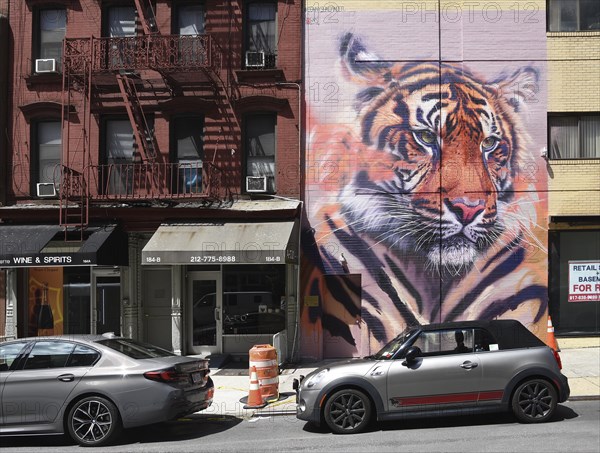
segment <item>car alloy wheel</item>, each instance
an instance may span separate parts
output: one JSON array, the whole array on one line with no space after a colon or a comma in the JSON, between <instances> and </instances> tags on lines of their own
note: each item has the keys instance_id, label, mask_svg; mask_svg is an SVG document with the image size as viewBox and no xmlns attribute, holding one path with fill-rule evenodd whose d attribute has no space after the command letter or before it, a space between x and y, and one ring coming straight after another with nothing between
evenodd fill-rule
<instances>
[{"instance_id":1,"label":"car alloy wheel","mask_svg":"<svg viewBox=\"0 0 600 453\"><path fill-rule=\"evenodd\" d=\"M542 379L533 379L525 382L518 386L513 396L512 403L512 408L515 415L519 421L526 423L538 423L547 421L553 414L556 408L557 402L557 393L553 386L548 382Z\"/></svg>"},{"instance_id":2,"label":"car alloy wheel","mask_svg":"<svg viewBox=\"0 0 600 453\"><path fill-rule=\"evenodd\" d=\"M71 409L68 415L68 431L72 438L78 443L83 446L98 446L105 445L112 441L117 437L121 430L121 423L119 413L115 405L110 401L102 397L95 396L85 398L77 402Z\"/></svg>"},{"instance_id":3,"label":"car alloy wheel","mask_svg":"<svg viewBox=\"0 0 600 453\"><path fill-rule=\"evenodd\" d=\"M327 401L324 410L324 417L327 424L334 433L345 434L356 433L365 429L369 422L371 417L371 403L368 397L360 391L353 389L344 389L333 394Z\"/></svg>"}]
</instances>

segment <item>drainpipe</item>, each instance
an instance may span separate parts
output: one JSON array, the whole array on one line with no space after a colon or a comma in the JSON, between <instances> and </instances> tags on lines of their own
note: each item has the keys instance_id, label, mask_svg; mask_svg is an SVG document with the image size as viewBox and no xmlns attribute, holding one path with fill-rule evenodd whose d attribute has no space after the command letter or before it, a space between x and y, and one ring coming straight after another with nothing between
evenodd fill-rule
<instances>
[{"instance_id":1,"label":"drainpipe","mask_svg":"<svg viewBox=\"0 0 600 453\"><path fill-rule=\"evenodd\" d=\"M9 45L8 30L9 26L7 17L8 11L0 11L0 43L4 43L0 48L0 206L5 206L7 201L7 191L8 183L7 179L8 155L8 141L7 137L8 131L8 76L9 70L8 59Z\"/></svg>"},{"instance_id":2,"label":"drainpipe","mask_svg":"<svg viewBox=\"0 0 600 453\"><path fill-rule=\"evenodd\" d=\"M296 311L294 332L293 335L292 348L290 356L292 363L296 362L297 346L300 324L300 289L300 284L301 280L299 274L301 266L300 258L301 250L301 241L302 215L304 207L303 200L300 199L302 194L302 182L303 184L302 171L303 162L302 155L302 94L302 87L300 79L298 82L279 82L275 84L277 87L290 86L296 87L298 91L298 107L297 111L298 119L298 180L298 190L300 205L299 221L298 242L298 271L296 275ZM286 197L277 197L281 199Z\"/></svg>"},{"instance_id":3,"label":"drainpipe","mask_svg":"<svg viewBox=\"0 0 600 453\"><path fill-rule=\"evenodd\" d=\"M299 196L302 189L302 174L301 170L302 164L302 155L301 151L302 137L302 112L301 108L302 104L302 89L301 82L300 80L296 82L279 82L275 83L275 87L279 87L292 86L297 88L298 92L298 105L297 109L298 121L298 130L299 128L298 137L298 172Z\"/></svg>"}]
</instances>

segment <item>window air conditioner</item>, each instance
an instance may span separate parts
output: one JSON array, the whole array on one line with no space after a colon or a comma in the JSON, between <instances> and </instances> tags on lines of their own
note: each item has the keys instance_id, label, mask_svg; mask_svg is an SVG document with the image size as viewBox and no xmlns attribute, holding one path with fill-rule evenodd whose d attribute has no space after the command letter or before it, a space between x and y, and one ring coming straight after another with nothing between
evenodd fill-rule
<instances>
[{"instance_id":1,"label":"window air conditioner","mask_svg":"<svg viewBox=\"0 0 600 453\"><path fill-rule=\"evenodd\" d=\"M245 66L247 68L265 68L265 53L262 51L246 51Z\"/></svg>"},{"instance_id":2,"label":"window air conditioner","mask_svg":"<svg viewBox=\"0 0 600 453\"><path fill-rule=\"evenodd\" d=\"M57 72L56 69L56 60L54 59L36 59L35 64L35 72L38 73L52 73Z\"/></svg>"},{"instance_id":3,"label":"window air conditioner","mask_svg":"<svg viewBox=\"0 0 600 453\"><path fill-rule=\"evenodd\" d=\"M37 197L46 198L55 197L56 195L56 188L54 183L37 183L36 191Z\"/></svg>"},{"instance_id":4,"label":"window air conditioner","mask_svg":"<svg viewBox=\"0 0 600 453\"><path fill-rule=\"evenodd\" d=\"M263 193L267 191L267 176L246 176L246 192L253 193Z\"/></svg>"}]
</instances>

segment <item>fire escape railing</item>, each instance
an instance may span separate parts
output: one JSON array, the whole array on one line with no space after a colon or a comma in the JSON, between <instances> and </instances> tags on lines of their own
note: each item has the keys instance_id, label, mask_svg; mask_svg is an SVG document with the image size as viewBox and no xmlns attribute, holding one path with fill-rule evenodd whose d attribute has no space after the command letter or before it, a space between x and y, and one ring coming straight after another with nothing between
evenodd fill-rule
<instances>
[{"instance_id":1,"label":"fire escape railing","mask_svg":"<svg viewBox=\"0 0 600 453\"><path fill-rule=\"evenodd\" d=\"M99 38L92 37L86 38L67 38L66 59L79 55L83 53L91 58L91 69L92 73L105 72L133 71L150 69L160 71L175 72L179 71L186 72L215 67L219 59L215 58L216 48L210 35L160 35L155 34L142 36ZM68 55L71 50L74 55Z\"/></svg>"},{"instance_id":2,"label":"fire escape railing","mask_svg":"<svg viewBox=\"0 0 600 453\"><path fill-rule=\"evenodd\" d=\"M91 165L89 169L90 178L89 185L90 191L94 193L97 200L116 200L181 199L204 198L214 200L220 198L222 179L222 171L212 163L199 161L168 163L149 162Z\"/></svg>"},{"instance_id":3,"label":"fire escape railing","mask_svg":"<svg viewBox=\"0 0 600 453\"><path fill-rule=\"evenodd\" d=\"M62 174L64 193L64 207L69 206L68 200L83 199L87 209L87 199L99 201L108 200L177 199L207 199L216 200L222 197L223 179L221 170L209 161L170 163L160 162L157 144L144 119L144 113L137 94L133 74L138 71L154 70L164 75L196 71L207 73L218 72L222 61L218 47L209 35L168 35L152 34L143 36L100 38L93 37L79 38L65 38L64 61L65 71L70 77L81 80L103 74L115 74L118 84L129 109L128 113L132 120L142 161L101 165L90 164L91 159L85 158L86 165L77 172L62 164ZM82 110L70 105L71 96L66 96L64 111L77 111L85 117L90 115L91 92L81 88L82 83L77 81L65 83L65 91L87 91L86 108ZM85 145L83 150L76 150L86 155L90 145ZM72 154L68 149L65 156Z\"/></svg>"}]
</instances>

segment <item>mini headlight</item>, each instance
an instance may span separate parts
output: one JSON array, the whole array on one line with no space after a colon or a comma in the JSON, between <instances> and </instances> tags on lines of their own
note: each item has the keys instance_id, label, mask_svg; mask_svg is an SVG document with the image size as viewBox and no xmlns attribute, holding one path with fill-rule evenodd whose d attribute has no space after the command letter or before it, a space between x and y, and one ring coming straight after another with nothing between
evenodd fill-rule
<instances>
[{"instance_id":1,"label":"mini headlight","mask_svg":"<svg viewBox=\"0 0 600 453\"><path fill-rule=\"evenodd\" d=\"M328 369L324 369L315 375L309 378L306 384L307 386L308 387L312 387L320 382L328 372L329 371Z\"/></svg>"}]
</instances>

